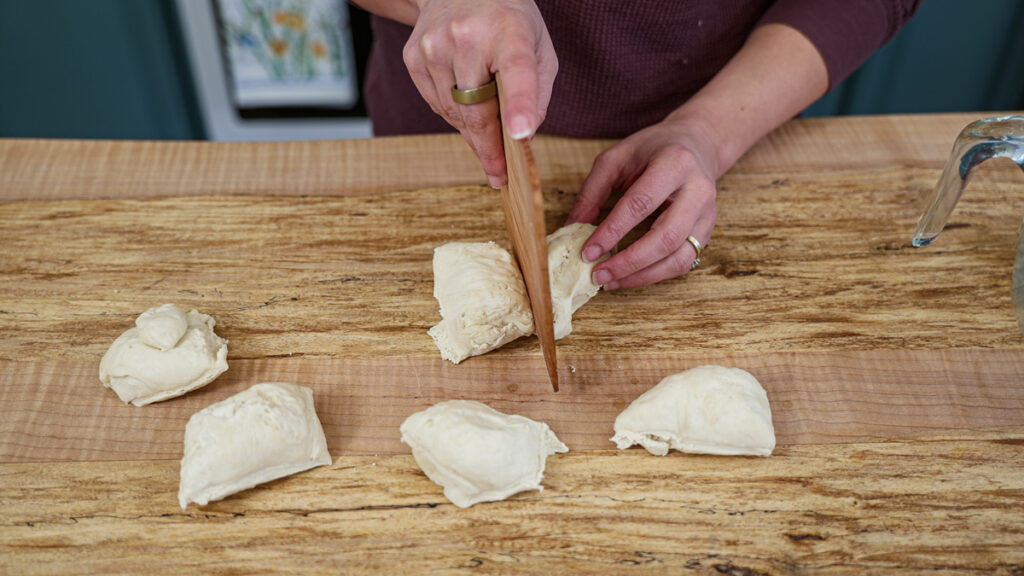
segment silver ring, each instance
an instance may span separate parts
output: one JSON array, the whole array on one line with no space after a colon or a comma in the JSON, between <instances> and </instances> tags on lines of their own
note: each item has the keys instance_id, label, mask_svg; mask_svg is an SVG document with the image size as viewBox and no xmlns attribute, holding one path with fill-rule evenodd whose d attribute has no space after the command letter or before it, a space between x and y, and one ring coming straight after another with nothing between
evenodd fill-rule
<instances>
[{"instance_id":1,"label":"silver ring","mask_svg":"<svg viewBox=\"0 0 1024 576\"><path fill-rule=\"evenodd\" d=\"M697 267L700 264L701 260L699 257L692 261L690 268L691 271Z\"/></svg>"}]
</instances>

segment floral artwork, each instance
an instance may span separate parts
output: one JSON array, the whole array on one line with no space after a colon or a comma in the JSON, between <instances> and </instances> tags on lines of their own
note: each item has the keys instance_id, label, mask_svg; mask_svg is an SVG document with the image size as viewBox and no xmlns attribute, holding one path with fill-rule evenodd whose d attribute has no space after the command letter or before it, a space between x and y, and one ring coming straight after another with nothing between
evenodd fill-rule
<instances>
[{"instance_id":1,"label":"floral artwork","mask_svg":"<svg viewBox=\"0 0 1024 576\"><path fill-rule=\"evenodd\" d=\"M309 105L351 107L357 100L355 73L347 17L347 7L343 0L217 0L224 43L226 47L236 102L243 107Z\"/></svg>"}]
</instances>

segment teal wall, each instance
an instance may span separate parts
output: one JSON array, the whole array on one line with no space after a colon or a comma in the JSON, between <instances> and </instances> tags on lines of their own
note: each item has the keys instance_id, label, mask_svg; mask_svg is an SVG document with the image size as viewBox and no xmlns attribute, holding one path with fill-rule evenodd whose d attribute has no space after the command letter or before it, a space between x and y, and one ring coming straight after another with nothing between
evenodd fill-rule
<instances>
[{"instance_id":1,"label":"teal wall","mask_svg":"<svg viewBox=\"0 0 1024 576\"><path fill-rule=\"evenodd\" d=\"M1024 109L1024 2L1017 0L966 1L962 0L926 0L912 21L847 80L812 106L805 115L874 114Z\"/></svg>"},{"instance_id":2,"label":"teal wall","mask_svg":"<svg viewBox=\"0 0 1024 576\"><path fill-rule=\"evenodd\" d=\"M191 139L203 136L197 112L171 0L0 0L0 137L71 137L137 139Z\"/></svg>"},{"instance_id":3,"label":"teal wall","mask_svg":"<svg viewBox=\"0 0 1024 576\"><path fill-rule=\"evenodd\" d=\"M69 137L147 139L190 139L203 137L172 0L0 0L0 137ZM808 115L859 114L1024 109L1024 1L1018 0L927 0L913 21L858 71L807 111Z\"/></svg>"}]
</instances>

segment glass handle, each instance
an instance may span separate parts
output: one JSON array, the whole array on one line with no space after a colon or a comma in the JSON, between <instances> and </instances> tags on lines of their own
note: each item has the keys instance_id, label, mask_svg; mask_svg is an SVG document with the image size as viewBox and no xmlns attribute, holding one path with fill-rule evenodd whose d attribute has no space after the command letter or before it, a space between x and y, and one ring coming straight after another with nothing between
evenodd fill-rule
<instances>
[{"instance_id":1,"label":"glass handle","mask_svg":"<svg viewBox=\"0 0 1024 576\"><path fill-rule=\"evenodd\" d=\"M979 120L968 125L957 138L936 188L930 204L920 219L912 242L915 247L928 246L939 236L962 194L975 167L991 158L1003 157L1011 159L1024 171L1024 116L1005 116ZM1024 335L1024 222L1022 222L1018 248L1012 276L1012 295L1014 311L1019 329Z\"/></svg>"},{"instance_id":2,"label":"glass handle","mask_svg":"<svg viewBox=\"0 0 1024 576\"><path fill-rule=\"evenodd\" d=\"M931 202L919 221L912 243L916 247L922 247L930 244L938 237L961 196L975 167L989 159L1000 157L1009 158L1024 170L1024 115L987 118L976 121L965 127L956 140L936 188Z\"/></svg>"}]
</instances>

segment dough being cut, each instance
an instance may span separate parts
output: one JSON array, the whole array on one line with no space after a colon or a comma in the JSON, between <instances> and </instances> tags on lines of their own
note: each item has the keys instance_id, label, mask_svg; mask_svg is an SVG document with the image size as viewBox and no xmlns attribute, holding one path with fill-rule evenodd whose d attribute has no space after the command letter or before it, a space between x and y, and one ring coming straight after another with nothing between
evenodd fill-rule
<instances>
[{"instance_id":1,"label":"dough being cut","mask_svg":"<svg viewBox=\"0 0 1024 576\"><path fill-rule=\"evenodd\" d=\"M441 352L442 357L457 364L468 357L486 353L522 336L533 334L533 319L523 278L510 253L493 242L481 243L452 242L435 248L433 261L434 295L440 306L442 321L428 331ZM582 246L596 228L593 224L575 223L559 229L547 237L549 278L551 290L555 339L561 339L572 332L572 314L598 293L600 287L592 282L592 271L597 262L585 262L582 257Z\"/></svg>"},{"instance_id":2,"label":"dough being cut","mask_svg":"<svg viewBox=\"0 0 1024 576\"><path fill-rule=\"evenodd\" d=\"M592 272L595 265L606 258L593 262L586 262L582 257L582 246L594 231L596 226L584 223L575 223L560 228L547 237L548 249L548 263L553 310L555 339L561 339L572 332L572 314L599 292L600 286L592 282Z\"/></svg>"},{"instance_id":3,"label":"dough being cut","mask_svg":"<svg viewBox=\"0 0 1024 576\"><path fill-rule=\"evenodd\" d=\"M502 500L513 494L528 490L544 490L541 485L547 457L555 453L563 453L569 450L545 424L517 415L506 415L476 401L453 400L440 403L408 417L401 427L402 441L411 447L415 459L428 478L444 488L444 495L457 506L465 508L480 502Z\"/></svg>"},{"instance_id":4,"label":"dough being cut","mask_svg":"<svg viewBox=\"0 0 1024 576\"><path fill-rule=\"evenodd\" d=\"M533 322L526 291L521 275L508 251L493 242L481 243L452 242L436 248L433 257L434 295L439 304L442 321L428 331L438 347L443 358L457 364L468 357L485 353L533 331Z\"/></svg>"},{"instance_id":5,"label":"dough being cut","mask_svg":"<svg viewBox=\"0 0 1024 576\"><path fill-rule=\"evenodd\" d=\"M621 450L638 443L654 455L666 455L669 449L690 453L769 456L775 447L775 437L767 394L755 377L742 369L717 366L701 366L668 377L633 401L617 418L614 425L615 435L611 439Z\"/></svg>"},{"instance_id":6,"label":"dough being cut","mask_svg":"<svg viewBox=\"0 0 1024 576\"><path fill-rule=\"evenodd\" d=\"M315 412L311 389L288 383L261 383L193 414L186 426L178 499L183 511L191 501L201 506L262 483L315 467L332 464L323 430Z\"/></svg>"},{"instance_id":7,"label":"dough being cut","mask_svg":"<svg viewBox=\"0 0 1024 576\"><path fill-rule=\"evenodd\" d=\"M99 378L105 386L114 390L122 401L140 406L179 396L209 383L227 369L227 341L214 333L215 319L192 309L187 313L172 303L145 311L136 321L136 327L126 331L117 338L102 358L99 370Z\"/></svg>"}]
</instances>

